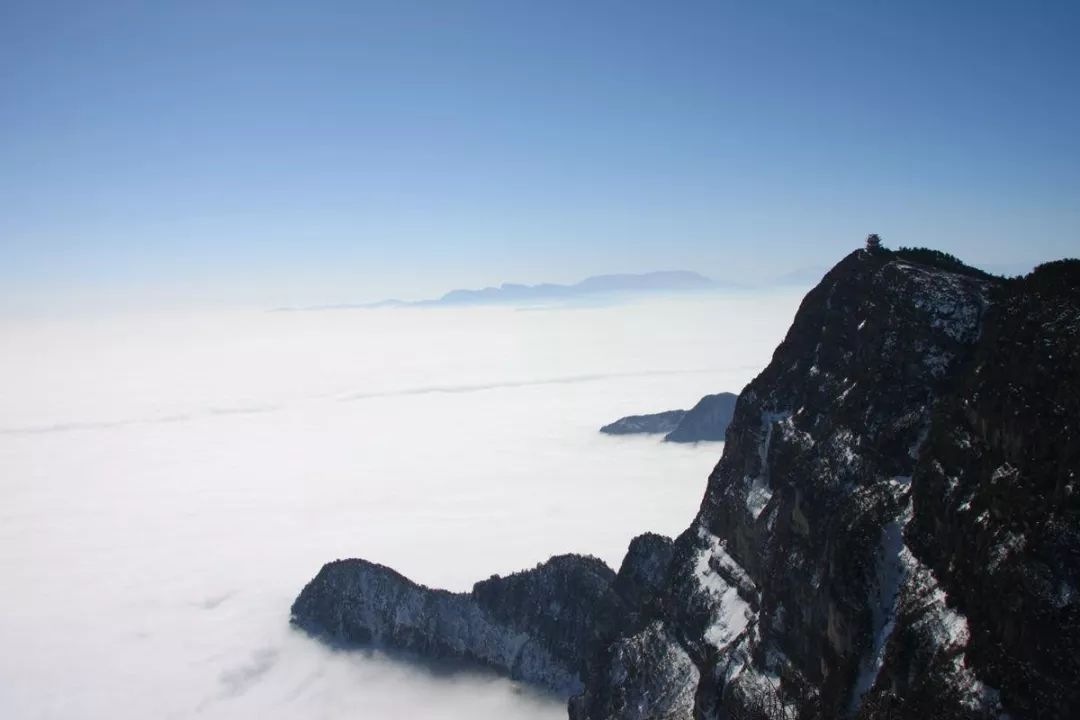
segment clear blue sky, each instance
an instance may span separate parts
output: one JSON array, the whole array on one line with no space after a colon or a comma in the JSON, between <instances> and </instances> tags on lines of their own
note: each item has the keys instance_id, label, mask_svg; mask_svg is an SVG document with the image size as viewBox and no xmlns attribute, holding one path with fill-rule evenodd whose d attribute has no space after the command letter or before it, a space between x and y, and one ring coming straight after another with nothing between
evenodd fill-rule
<instances>
[{"instance_id":1,"label":"clear blue sky","mask_svg":"<svg viewBox=\"0 0 1080 720\"><path fill-rule=\"evenodd\" d=\"M314 303L432 295L449 288L512 281L569 281L600 272L694 269L720 279L761 280L803 267L830 265L874 230L892 244L930 244L985 266L1011 266L1079 253L1080 223L1080 3L1064 1L772 2L443 1L333 2L5 2L0 5L0 308L145 302Z\"/></svg>"}]
</instances>

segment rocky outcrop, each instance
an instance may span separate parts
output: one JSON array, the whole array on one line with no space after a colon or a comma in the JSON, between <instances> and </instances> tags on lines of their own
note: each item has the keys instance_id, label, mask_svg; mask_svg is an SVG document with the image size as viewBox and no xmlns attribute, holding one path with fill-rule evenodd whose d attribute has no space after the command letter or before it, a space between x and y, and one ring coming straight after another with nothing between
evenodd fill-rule
<instances>
[{"instance_id":1,"label":"rocky outcrop","mask_svg":"<svg viewBox=\"0 0 1080 720\"><path fill-rule=\"evenodd\" d=\"M685 443L704 441L723 441L734 412L737 396L731 393L720 393L705 396L690 410L675 410L652 414L628 416L600 428L600 432L613 435L632 434L650 434L667 433L664 441Z\"/></svg>"},{"instance_id":2,"label":"rocky outcrop","mask_svg":"<svg viewBox=\"0 0 1080 720\"><path fill-rule=\"evenodd\" d=\"M672 539L649 533L634 539L618 575L597 558L574 555L557 556L529 570L477 582L470 593L453 593L420 585L387 567L359 559L334 561L325 565L294 602L291 611L291 624L331 644L343 647L374 646L409 651L428 659L451 660L482 666L567 695L580 691L590 664L641 612L658 591L671 556Z\"/></svg>"},{"instance_id":3,"label":"rocky outcrop","mask_svg":"<svg viewBox=\"0 0 1080 720\"><path fill-rule=\"evenodd\" d=\"M357 559L327 563L301 593L291 608L291 623L309 633L339 646L373 645L414 652L426 658L459 660L503 672L511 677L565 693L578 691L591 654L612 640L617 629L625 625L626 605L614 590L615 573L601 561L589 556L559 555L531 570L477 582L471 593L453 593L417 584L387 567Z\"/></svg>"},{"instance_id":4,"label":"rocky outcrop","mask_svg":"<svg viewBox=\"0 0 1080 720\"><path fill-rule=\"evenodd\" d=\"M681 409L643 415L636 415L624 417L600 428L601 433L614 435L637 434L653 434L668 433L676 428L684 417L687 411Z\"/></svg>"},{"instance_id":5,"label":"rocky outcrop","mask_svg":"<svg viewBox=\"0 0 1080 720\"><path fill-rule=\"evenodd\" d=\"M694 407L690 409L680 421L677 427L664 438L667 442L723 441L733 416L738 395L730 393L720 393L704 396Z\"/></svg>"},{"instance_id":6,"label":"rocky outcrop","mask_svg":"<svg viewBox=\"0 0 1080 720\"><path fill-rule=\"evenodd\" d=\"M646 533L633 539L616 577L614 585L616 591L625 601L631 612L640 614L651 609L653 603L663 592L666 579L666 573L673 555L673 542L670 538L653 533Z\"/></svg>"},{"instance_id":7,"label":"rocky outcrop","mask_svg":"<svg viewBox=\"0 0 1080 720\"><path fill-rule=\"evenodd\" d=\"M856 251L838 264L806 298L768 367L743 390L696 518L674 543L645 536L634 541L617 576L605 575L614 606L590 617L587 602L574 615L587 648L573 662L559 641L535 642L568 673L577 670L584 689L569 702L574 720L637 718L951 718L1030 717L1062 719L1080 716L1080 491L1080 261L1044 265L1023 280L996 279L933 251ZM525 600L503 604L506 615L495 615L472 599L438 612L476 612L499 628L541 635ZM335 628L362 613L350 594L331 587L324 611ZM439 649L473 636L445 620L453 639L427 640ZM375 584L365 590L379 606L393 601L394 589ZM547 603L548 582L527 589Z\"/></svg>"},{"instance_id":8,"label":"rocky outcrop","mask_svg":"<svg viewBox=\"0 0 1080 720\"><path fill-rule=\"evenodd\" d=\"M590 678L592 692L571 697L568 710L571 720L593 717L615 717L625 720L679 720L693 717L695 706L695 693L700 677L698 666L673 634L660 621L653 621L636 633L624 635L608 647L598 671Z\"/></svg>"}]
</instances>

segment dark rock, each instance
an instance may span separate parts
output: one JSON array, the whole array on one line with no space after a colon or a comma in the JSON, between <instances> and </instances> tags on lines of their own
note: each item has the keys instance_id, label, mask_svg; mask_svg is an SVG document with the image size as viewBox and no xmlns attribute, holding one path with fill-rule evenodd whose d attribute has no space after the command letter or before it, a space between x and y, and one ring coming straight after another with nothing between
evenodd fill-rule
<instances>
[{"instance_id":1,"label":"dark rock","mask_svg":"<svg viewBox=\"0 0 1080 720\"><path fill-rule=\"evenodd\" d=\"M495 576L474 585L471 596L475 604L501 625L528 636L577 673L583 673L593 654L610 642L626 623L628 611L627 605L615 588L616 574L597 558L572 555L555 557L531 570L515 573L506 577Z\"/></svg>"},{"instance_id":2,"label":"dark rock","mask_svg":"<svg viewBox=\"0 0 1080 720\"><path fill-rule=\"evenodd\" d=\"M1080 523L1073 486L1080 469L1077 440L1080 273L1057 264L1016 283L993 278L937 254L880 251L847 257L808 295L770 366L742 392L721 461L713 472L698 517L677 542L657 620L694 661L701 678L695 693L695 716L744 718L839 717L885 718L1076 717L1078 710L1077 548ZM619 718L611 669L635 660L624 653L597 667L578 703L583 719ZM632 677L655 676L656 668L625 670Z\"/></svg>"},{"instance_id":3,"label":"dark rock","mask_svg":"<svg viewBox=\"0 0 1080 720\"><path fill-rule=\"evenodd\" d=\"M674 442L723 441L735 410L737 395L727 392L704 396L680 421L677 427L665 437L665 441Z\"/></svg>"},{"instance_id":4,"label":"dark rock","mask_svg":"<svg viewBox=\"0 0 1080 720\"><path fill-rule=\"evenodd\" d=\"M692 718L695 706L695 692L700 678L698 667L680 643L660 621L654 621L638 632L618 639L608 647L599 673L593 676L589 691L571 698L569 705L570 720L585 720L596 717L609 717L624 720L675 720Z\"/></svg>"},{"instance_id":5,"label":"dark rock","mask_svg":"<svg viewBox=\"0 0 1080 720\"><path fill-rule=\"evenodd\" d=\"M690 411L675 410L653 414L624 417L608 425L603 426L600 431L607 434L666 433L665 441L685 443L704 441L723 441L734 412L738 395L727 392L704 396Z\"/></svg>"},{"instance_id":6,"label":"dark rock","mask_svg":"<svg viewBox=\"0 0 1080 720\"><path fill-rule=\"evenodd\" d=\"M1024 279L996 287L977 350L955 393L941 403L912 482L914 513L907 530L908 544L940 582L954 608L968 619L967 660L981 671L981 679L1000 690L1002 699L1014 717L1076 717L1080 702L1080 608L1076 595L1080 584L1080 444L1077 440L1080 416L1080 262L1043 265ZM899 683L902 666L891 671L892 684Z\"/></svg>"},{"instance_id":7,"label":"dark rock","mask_svg":"<svg viewBox=\"0 0 1080 720\"><path fill-rule=\"evenodd\" d=\"M856 686L874 681L874 665L862 666L892 609L876 601L879 562L887 562L883 530L906 506L906 492L921 439L927 431L935 395L943 392L977 336L985 289L978 280L894 260L884 251L854 253L834 268L804 300L792 326L767 367L741 394L722 459L710 478L698 519L678 541L669 621L706 661L701 701L732 712L755 713L779 703L795 712L812 705L831 718L851 709Z\"/></svg>"},{"instance_id":8,"label":"dark rock","mask_svg":"<svg viewBox=\"0 0 1080 720\"><path fill-rule=\"evenodd\" d=\"M668 433L675 429L686 414L686 410L672 410L653 414L628 416L600 428L600 432L613 435L636 434L651 434Z\"/></svg>"},{"instance_id":9,"label":"dark rock","mask_svg":"<svg viewBox=\"0 0 1080 720\"><path fill-rule=\"evenodd\" d=\"M614 585L615 589L631 609L640 610L647 608L663 589L666 579L666 575L673 553L673 542L671 538L652 533L646 533L633 539L618 572Z\"/></svg>"},{"instance_id":10,"label":"dark rock","mask_svg":"<svg viewBox=\"0 0 1080 720\"><path fill-rule=\"evenodd\" d=\"M484 666L565 694L580 690L582 677L591 654L614 638L614 629L623 626L627 608L613 588L615 573L596 558L569 555L555 557L534 569L478 582L470 594L431 589L413 582L389 568L362 560L341 560L328 563L303 590L291 608L291 623L311 634L340 646L372 645L414 652L428 658L456 660Z\"/></svg>"}]
</instances>

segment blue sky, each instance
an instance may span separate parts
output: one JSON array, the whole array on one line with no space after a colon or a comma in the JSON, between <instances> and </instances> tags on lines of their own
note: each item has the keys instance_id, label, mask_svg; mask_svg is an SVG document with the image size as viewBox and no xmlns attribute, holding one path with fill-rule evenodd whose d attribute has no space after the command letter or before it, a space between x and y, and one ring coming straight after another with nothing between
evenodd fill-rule
<instances>
[{"instance_id":1,"label":"blue sky","mask_svg":"<svg viewBox=\"0 0 1080 720\"><path fill-rule=\"evenodd\" d=\"M7 2L0 4L0 309L163 303L303 304L426 296L448 289L514 281L570 281L601 272L694 269L722 280L761 281L801 268L829 266L874 230L892 244L932 245L986 266L1007 268L1078 253L1080 227L1080 4L1069 2L561 2L147 2Z\"/></svg>"}]
</instances>

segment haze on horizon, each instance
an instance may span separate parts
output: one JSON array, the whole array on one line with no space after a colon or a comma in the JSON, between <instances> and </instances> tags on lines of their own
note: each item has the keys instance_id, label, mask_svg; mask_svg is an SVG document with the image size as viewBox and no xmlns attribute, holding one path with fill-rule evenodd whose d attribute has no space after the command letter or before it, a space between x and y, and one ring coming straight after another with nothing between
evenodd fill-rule
<instances>
[{"instance_id":1,"label":"haze on horizon","mask_svg":"<svg viewBox=\"0 0 1080 720\"><path fill-rule=\"evenodd\" d=\"M542 282L571 283L593 274L679 269L751 283L830 266L873 230L889 244L934 246L991 270L1014 272L1075 252L1080 236L1080 45L1080 8L1070 2L792 2L761 7L746 3L612 3L395 2L231 3L16 2L0 9L0 314L190 305L300 306L436 296L450 289Z\"/></svg>"}]
</instances>

